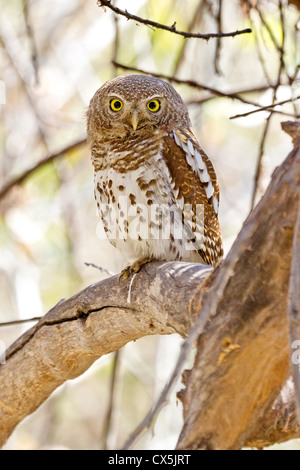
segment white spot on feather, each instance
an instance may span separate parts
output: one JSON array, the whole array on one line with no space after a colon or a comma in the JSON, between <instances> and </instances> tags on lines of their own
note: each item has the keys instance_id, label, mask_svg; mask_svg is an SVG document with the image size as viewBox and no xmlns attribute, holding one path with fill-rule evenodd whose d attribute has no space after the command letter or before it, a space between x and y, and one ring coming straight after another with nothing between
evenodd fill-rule
<instances>
[{"instance_id":1,"label":"white spot on feather","mask_svg":"<svg viewBox=\"0 0 300 470\"><path fill-rule=\"evenodd\" d=\"M203 161L200 153L198 149L196 147L195 152L195 156L200 170L203 170L205 167L205 165Z\"/></svg>"},{"instance_id":2,"label":"white spot on feather","mask_svg":"<svg viewBox=\"0 0 300 470\"><path fill-rule=\"evenodd\" d=\"M214 192L214 189L212 184L210 180L209 183L207 187L205 187L205 190L207 198L209 199L213 196Z\"/></svg>"},{"instance_id":3,"label":"white spot on feather","mask_svg":"<svg viewBox=\"0 0 300 470\"><path fill-rule=\"evenodd\" d=\"M203 171L200 172L200 179L202 183L207 183L211 180L210 179L209 175L207 171L207 170L206 166Z\"/></svg>"},{"instance_id":4,"label":"white spot on feather","mask_svg":"<svg viewBox=\"0 0 300 470\"><path fill-rule=\"evenodd\" d=\"M190 154L194 156L195 154L194 146L193 145L191 140L189 139L188 138L187 143Z\"/></svg>"},{"instance_id":5,"label":"white spot on feather","mask_svg":"<svg viewBox=\"0 0 300 470\"><path fill-rule=\"evenodd\" d=\"M216 195L214 195L213 200L213 205L215 213L218 214L219 208L219 203L218 199Z\"/></svg>"}]
</instances>

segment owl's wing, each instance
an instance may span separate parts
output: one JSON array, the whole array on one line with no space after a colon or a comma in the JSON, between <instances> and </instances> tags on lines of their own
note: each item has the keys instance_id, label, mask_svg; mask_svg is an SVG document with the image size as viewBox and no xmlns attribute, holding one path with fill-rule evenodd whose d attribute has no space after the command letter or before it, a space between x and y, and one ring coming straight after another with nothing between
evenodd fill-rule
<instances>
[{"instance_id":1,"label":"owl's wing","mask_svg":"<svg viewBox=\"0 0 300 470\"><path fill-rule=\"evenodd\" d=\"M182 213L185 235L206 264L214 264L223 255L221 230L218 218L219 200L219 188L215 172L212 164L210 160L201 148L191 130L187 129L178 129L164 137L164 142L162 155L170 173L173 190L177 198L173 202ZM197 218L197 214L202 214L201 221Z\"/></svg>"}]
</instances>

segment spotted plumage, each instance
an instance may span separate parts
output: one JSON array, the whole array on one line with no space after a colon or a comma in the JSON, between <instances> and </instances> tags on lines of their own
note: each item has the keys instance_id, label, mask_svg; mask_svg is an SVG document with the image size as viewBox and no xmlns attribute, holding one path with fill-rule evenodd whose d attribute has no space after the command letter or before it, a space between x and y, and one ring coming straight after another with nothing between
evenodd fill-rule
<instances>
[{"instance_id":1,"label":"spotted plumage","mask_svg":"<svg viewBox=\"0 0 300 470\"><path fill-rule=\"evenodd\" d=\"M134 269L138 270L143 262L151 260L179 260L200 262L214 265L222 255L222 237L218 219L219 201L219 189L213 165L201 148L191 130L191 125L187 109L180 96L170 84L157 78L141 75L130 75L116 78L105 83L92 98L87 115L87 128L94 170L95 196L105 231L111 243L124 253L129 263L135 262Z\"/></svg>"}]
</instances>

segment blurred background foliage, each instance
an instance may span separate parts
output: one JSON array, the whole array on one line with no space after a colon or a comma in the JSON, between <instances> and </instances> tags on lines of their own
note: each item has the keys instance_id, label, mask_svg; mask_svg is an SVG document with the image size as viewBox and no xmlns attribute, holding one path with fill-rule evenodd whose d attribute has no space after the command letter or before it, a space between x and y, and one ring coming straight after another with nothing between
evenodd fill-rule
<instances>
[{"instance_id":1,"label":"blurred background foliage","mask_svg":"<svg viewBox=\"0 0 300 470\"><path fill-rule=\"evenodd\" d=\"M112 64L112 59L124 65L186 81L190 80L230 95L222 97L213 92L183 83L174 85L189 106L195 134L215 165L221 188L220 216L226 253L230 247L255 201L259 199L269 182L273 169L282 162L292 147L289 137L281 131L280 122L299 116L300 74L300 39L299 2L283 0L119 0L112 3L123 10L170 26L176 21L176 29L204 33L237 31L251 26L253 33L219 40L188 39L117 16L108 8L100 8L94 0L52 0L1 0L0 35L1 78L0 85L0 141L1 145L0 174L0 310L0 323L41 316L62 298L66 298L93 282L105 277L105 273L84 264L90 262L117 273L123 266L122 256L103 238L103 229L97 217L93 194L93 174L87 145L82 142L29 174L26 180L5 190L6 184L36 165L44 157L85 139L85 113L91 97L104 82L116 75L129 72ZM177 337L148 337L124 347L115 369L115 354L102 358L83 376L62 386L44 405L20 425L6 444L7 449L69 448L78 449L120 448L130 433L139 424L166 382L178 356L181 339ZM160 414L153 430L144 434L135 448L173 449L182 425L181 407L176 398L176 390ZM7 346L31 325L27 323L0 327L0 344ZM229 118L258 108L246 102L266 106L293 98L294 100L272 109L278 112L263 111L236 119ZM113 403L110 402L113 375L115 377Z\"/></svg>"}]
</instances>

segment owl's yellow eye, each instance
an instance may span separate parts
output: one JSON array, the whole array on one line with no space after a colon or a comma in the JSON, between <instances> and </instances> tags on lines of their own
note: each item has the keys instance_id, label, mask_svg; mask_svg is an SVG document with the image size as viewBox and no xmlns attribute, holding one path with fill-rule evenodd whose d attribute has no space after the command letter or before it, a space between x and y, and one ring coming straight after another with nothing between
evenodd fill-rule
<instances>
[{"instance_id":1,"label":"owl's yellow eye","mask_svg":"<svg viewBox=\"0 0 300 470\"><path fill-rule=\"evenodd\" d=\"M147 103L147 108L152 112L157 112L160 108L160 104L159 100L155 99L150 101Z\"/></svg>"},{"instance_id":2,"label":"owl's yellow eye","mask_svg":"<svg viewBox=\"0 0 300 470\"><path fill-rule=\"evenodd\" d=\"M120 111L121 110L123 106L123 102L119 99L113 99L112 101L111 99L110 105L111 109L116 112L116 111Z\"/></svg>"}]
</instances>

